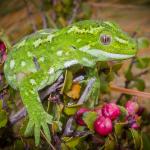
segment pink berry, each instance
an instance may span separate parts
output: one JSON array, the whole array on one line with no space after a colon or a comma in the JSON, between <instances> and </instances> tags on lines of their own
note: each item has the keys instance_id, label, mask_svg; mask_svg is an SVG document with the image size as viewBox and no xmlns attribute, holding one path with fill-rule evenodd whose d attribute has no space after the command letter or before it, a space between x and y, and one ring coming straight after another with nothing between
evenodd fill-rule
<instances>
[{"instance_id":1,"label":"pink berry","mask_svg":"<svg viewBox=\"0 0 150 150\"><path fill-rule=\"evenodd\" d=\"M84 126L85 124L82 118L82 117L84 113L89 111L89 109L87 108L80 108L77 112L75 117L76 121L79 125Z\"/></svg>"},{"instance_id":2,"label":"pink berry","mask_svg":"<svg viewBox=\"0 0 150 150\"><path fill-rule=\"evenodd\" d=\"M111 133L113 128L112 123L112 121L108 118L102 117L102 116L98 118L97 118L95 122L94 123L94 128L96 132L102 136L106 136L110 133Z\"/></svg>"},{"instance_id":3,"label":"pink berry","mask_svg":"<svg viewBox=\"0 0 150 150\"><path fill-rule=\"evenodd\" d=\"M113 103L108 103L110 104L105 104L102 109L102 113L104 117L107 117L111 119L111 120L115 120L120 114L120 110L118 106L117 105Z\"/></svg>"},{"instance_id":4,"label":"pink berry","mask_svg":"<svg viewBox=\"0 0 150 150\"><path fill-rule=\"evenodd\" d=\"M132 124L131 127L131 128L136 130L139 129L139 126L136 122Z\"/></svg>"},{"instance_id":5,"label":"pink berry","mask_svg":"<svg viewBox=\"0 0 150 150\"><path fill-rule=\"evenodd\" d=\"M133 115L137 113L139 109L139 106L136 102L132 101L128 101L125 106L126 110L127 110L129 115Z\"/></svg>"},{"instance_id":6,"label":"pink berry","mask_svg":"<svg viewBox=\"0 0 150 150\"><path fill-rule=\"evenodd\" d=\"M5 52L6 51L6 47L3 41L0 41L0 50L1 52Z\"/></svg>"},{"instance_id":7,"label":"pink berry","mask_svg":"<svg viewBox=\"0 0 150 150\"><path fill-rule=\"evenodd\" d=\"M5 61L7 56L6 53L6 47L3 41L0 41L0 60Z\"/></svg>"}]
</instances>

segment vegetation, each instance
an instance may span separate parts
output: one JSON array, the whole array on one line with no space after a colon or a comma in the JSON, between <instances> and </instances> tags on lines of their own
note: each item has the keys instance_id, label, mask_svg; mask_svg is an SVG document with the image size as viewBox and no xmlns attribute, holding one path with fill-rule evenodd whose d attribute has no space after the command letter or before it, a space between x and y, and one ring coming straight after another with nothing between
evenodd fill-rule
<instances>
[{"instance_id":1,"label":"vegetation","mask_svg":"<svg viewBox=\"0 0 150 150\"><path fill-rule=\"evenodd\" d=\"M67 69L64 73L54 84L39 92L45 110L54 116L55 120L61 122L61 124L54 123L49 127L52 135L52 142L48 141L41 130L41 137L42 141L38 148L39 149L61 149L65 150L72 149L102 149L106 150L125 149L146 150L150 149L149 139L150 139L149 129L150 123L149 117L150 113L147 108L140 105L150 98L150 86L147 82L146 78L150 73L150 55L144 56L140 54L143 53L143 49L149 50L149 39L134 29L131 34L137 40L138 48L138 55L127 62L111 62L97 63L97 67L101 84L100 95L98 90L94 96L99 96L99 101L95 104L92 100L92 95L87 101L86 98L93 86L93 78L89 79L86 75L87 68L82 68L74 67ZM19 93L11 88L6 81L3 72L3 66L8 53L11 49L13 44L26 34L34 32L39 29L44 28L61 28L76 21L91 18L93 10L92 9L91 4L104 4L96 0L89 1L83 0L32 0L31 1L23 0L16 5L17 0L10 1L8 0L2 0L0 8L1 8L0 15L4 17L10 13L14 13L23 8L27 14L28 18L29 27L21 26L17 25L17 28L22 28L25 30L19 34L19 32L13 32L16 34L11 34L5 29L0 31L0 148L5 149L37 149L34 144L34 140L33 136L25 137L24 133L28 120L25 108L22 104ZM142 1L137 1L138 6L150 3L146 0ZM122 0L120 3L129 3ZM123 84L119 84L117 78ZM117 2L117 6L121 6ZM10 7L6 7L8 3Z\"/></svg>"}]
</instances>

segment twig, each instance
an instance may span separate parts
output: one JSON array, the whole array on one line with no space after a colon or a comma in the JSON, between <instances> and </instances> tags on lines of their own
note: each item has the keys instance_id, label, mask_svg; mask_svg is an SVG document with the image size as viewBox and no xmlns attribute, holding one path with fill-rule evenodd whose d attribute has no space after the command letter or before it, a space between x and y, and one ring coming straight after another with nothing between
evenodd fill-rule
<instances>
[{"instance_id":1,"label":"twig","mask_svg":"<svg viewBox=\"0 0 150 150\"><path fill-rule=\"evenodd\" d=\"M150 98L150 93L144 92L143 92L136 90L124 88L119 87L114 85L110 85L111 90L118 92L120 92L126 94L133 95L141 97Z\"/></svg>"},{"instance_id":2,"label":"twig","mask_svg":"<svg viewBox=\"0 0 150 150\"><path fill-rule=\"evenodd\" d=\"M77 104L83 104L88 98L88 96L87 96L93 85L96 79L95 78L91 78L93 79L90 79L84 91Z\"/></svg>"},{"instance_id":3,"label":"twig","mask_svg":"<svg viewBox=\"0 0 150 150\"><path fill-rule=\"evenodd\" d=\"M80 1L82 0L74 0L73 2L75 6L74 7L71 18L70 19L68 22L69 25L72 24L72 23L76 17L77 15L78 10L80 5Z\"/></svg>"},{"instance_id":4,"label":"twig","mask_svg":"<svg viewBox=\"0 0 150 150\"><path fill-rule=\"evenodd\" d=\"M146 74L150 72L150 69L146 69L148 70L143 70L145 71L138 73L140 74L135 75L134 78L136 78Z\"/></svg>"},{"instance_id":5,"label":"twig","mask_svg":"<svg viewBox=\"0 0 150 150\"><path fill-rule=\"evenodd\" d=\"M28 6L28 1L27 0L23 0L26 6L28 15L30 19L29 19L31 22L32 28L34 32L37 31L37 27L32 16L32 11L29 5Z\"/></svg>"},{"instance_id":6,"label":"twig","mask_svg":"<svg viewBox=\"0 0 150 150\"><path fill-rule=\"evenodd\" d=\"M74 120L74 117L72 115L68 120L66 124L66 126L63 133L63 136L67 136L71 134L72 132L73 134L73 130L71 129L73 120Z\"/></svg>"},{"instance_id":7,"label":"twig","mask_svg":"<svg viewBox=\"0 0 150 150\"><path fill-rule=\"evenodd\" d=\"M128 71L131 70L135 61L135 57L133 57L130 64L128 68ZM128 88L129 85L131 81L127 80L126 79L124 88ZM116 102L119 104L120 104L120 101L124 95L123 92L119 97Z\"/></svg>"},{"instance_id":8,"label":"twig","mask_svg":"<svg viewBox=\"0 0 150 150\"><path fill-rule=\"evenodd\" d=\"M100 3L96 2L88 2L88 4L94 7L106 8L107 7L115 8L124 9L128 9L139 8L139 6L133 5L128 5L130 4L123 6L125 5L120 4L116 4L103 2L98 2ZM140 5L140 7L141 7L141 6ZM144 7L144 6L143 5L143 7Z\"/></svg>"}]
</instances>

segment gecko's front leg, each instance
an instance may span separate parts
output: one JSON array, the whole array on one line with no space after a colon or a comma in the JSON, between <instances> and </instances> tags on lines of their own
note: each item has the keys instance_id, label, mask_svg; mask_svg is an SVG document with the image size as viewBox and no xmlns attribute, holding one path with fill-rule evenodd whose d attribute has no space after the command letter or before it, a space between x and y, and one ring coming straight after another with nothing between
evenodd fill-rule
<instances>
[{"instance_id":1,"label":"gecko's front leg","mask_svg":"<svg viewBox=\"0 0 150 150\"><path fill-rule=\"evenodd\" d=\"M29 120L25 133L25 135L31 135L32 131L34 131L35 141L36 146L39 144L40 140L40 134L41 128L42 128L48 140L50 140L50 133L49 129L48 124L52 124L52 119L53 117L45 111L42 105L40 98L38 94L38 90L42 88L44 84L45 86L48 84L52 83L57 79L60 74L60 72L55 74L56 75L47 76L49 75L43 74L45 73L41 71L30 75L22 80L19 85L20 93L22 100L27 110L29 116Z\"/></svg>"}]
</instances>

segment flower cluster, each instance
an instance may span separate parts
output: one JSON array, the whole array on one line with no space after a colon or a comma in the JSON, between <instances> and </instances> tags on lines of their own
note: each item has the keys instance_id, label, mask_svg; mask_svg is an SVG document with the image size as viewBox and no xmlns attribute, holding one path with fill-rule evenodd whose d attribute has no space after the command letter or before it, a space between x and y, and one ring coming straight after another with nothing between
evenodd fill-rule
<instances>
[{"instance_id":1,"label":"flower cluster","mask_svg":"<svg viewBox=\"0 0 150 150\"><path fill-rule=\"evenodd\" d=\"M96 133L102 136L106 136L111 133L112 133L113 129L113 124L114 126L115 122L119 121L119 116L121 115L121 111L119 106L117 104L113 103L106 103L108 104L104 104L102 107L98 107L94 109L91 109L93 110L84 107L79 109L76 114L75 117L77 124L81 125L82 126L86 126L86 124L83 119L84 112L85 113L90 111L94 112L92 111L96 112L97 116L97 117L93 124L94 129ZM138 117L137 113L139 109L139 105L136 102L132 101L128 101L125 106L125 108L127 112L126 118L125 119L130 128L137 129L139 128L139 126L137 122L137 117Z\"/></svg>"}]
</instances>

